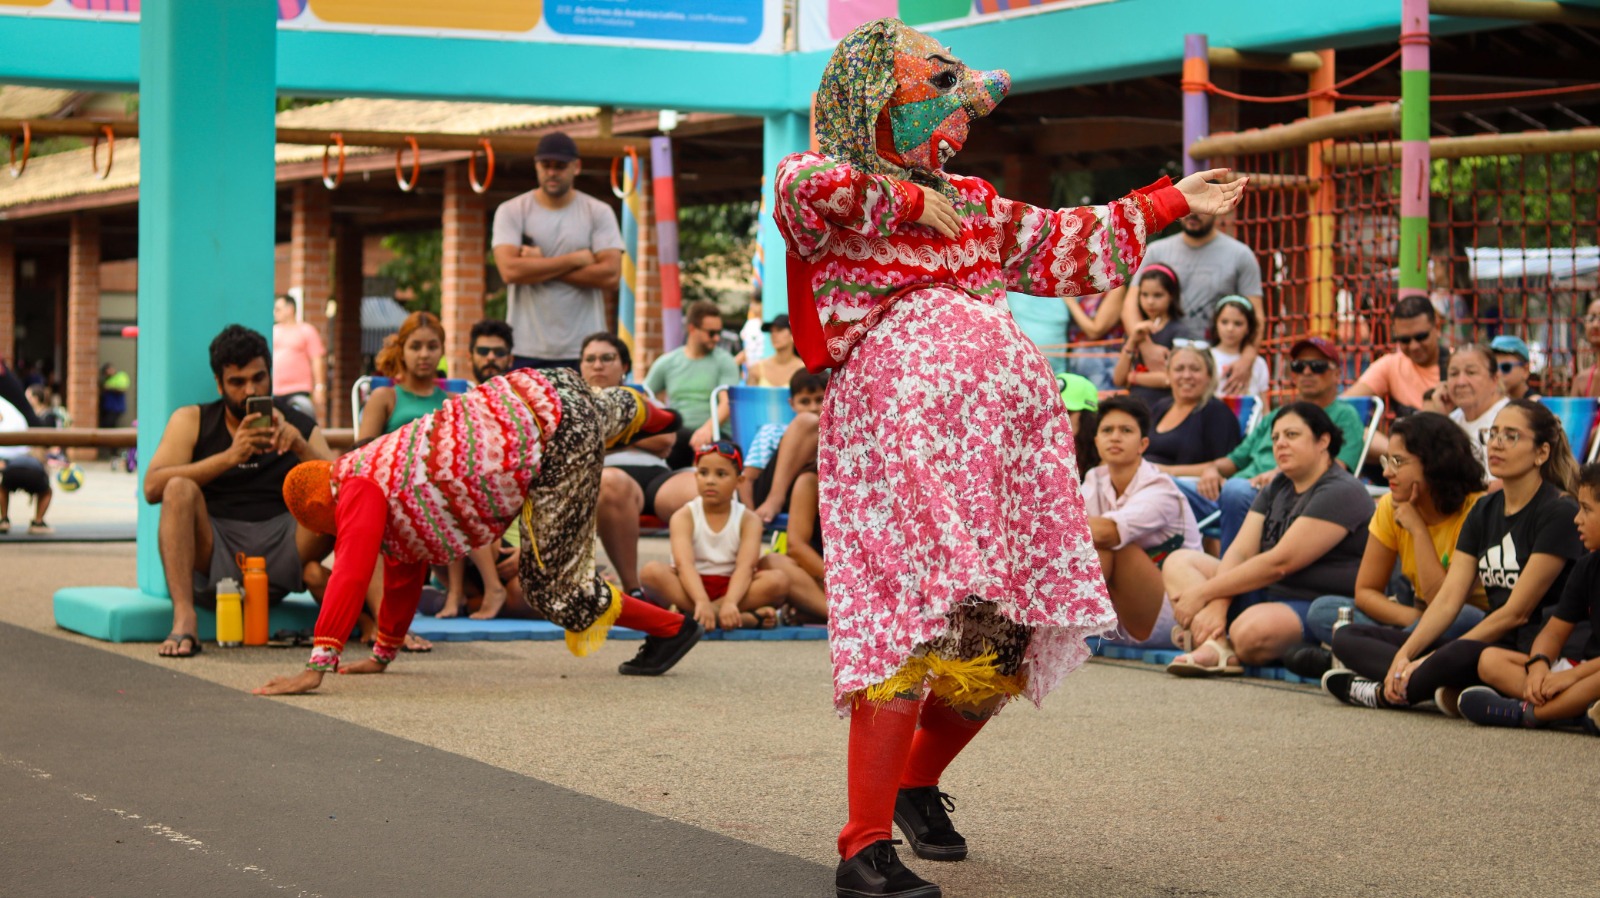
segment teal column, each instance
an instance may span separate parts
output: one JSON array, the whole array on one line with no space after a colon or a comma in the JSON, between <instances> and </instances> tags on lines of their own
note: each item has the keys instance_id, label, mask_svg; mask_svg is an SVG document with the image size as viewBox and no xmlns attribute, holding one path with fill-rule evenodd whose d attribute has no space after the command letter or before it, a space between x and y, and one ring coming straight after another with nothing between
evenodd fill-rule
<instances>
[{"instance_id":1,"label":"teal column","mask_svg":"<svg viewBox=\"0 0 1600 898\"><path fill-rule=\"evenodd\" d=\"M765 115L763 131L764 208L760 225L760 243L764 260L762 292L764 319L769 320L788 309L786 265L786 249L771 215L776 206L773 194L778 163L791 153L808 150L810 143L810 125L807 113L778 112Z\"/></svg>"},{"instance_id":2,"label":"teal column","mask_svg":"<svg viewBox=\"0 0 1600 898\"><path fill-rule=\"evenodd\" d=\"M141 480L170 414L181 405L214 400L218 394L206 352L211 340L226 324L238 322L270 336L274 270L275 216L274 151L276 8L272 3L207 0L164 0L143 5L140 27L140 164L138 322L138 450ZM141 501L138 526L138 582L142 593L167 596L157 543L158 508Z\"/></svg>"}]
</instances>

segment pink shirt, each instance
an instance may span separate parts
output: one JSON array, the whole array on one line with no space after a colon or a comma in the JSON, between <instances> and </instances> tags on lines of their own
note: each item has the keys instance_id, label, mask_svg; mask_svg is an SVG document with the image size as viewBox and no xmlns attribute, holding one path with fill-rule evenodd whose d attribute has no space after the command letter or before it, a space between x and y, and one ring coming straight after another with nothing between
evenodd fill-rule
<instances>
[{"instance_id":1,"label":"pink shirt","mask_svg":"<svg viewBox=\"0 0 1600 898\"><path fill-rule=\"evenodd\" d=\"M309 323L296 322L288 324L273 324L273 392L278 395L304 392L309 394L314 386L313 359L323 358L327 352L318 330Z\"/></svg>"},{"instance_id":2,"label":"pink shirt","mask_svg":"<svg viewBox=\"0 0 1600 898\"><path fill-rule=\"evenodd\" d=\"M1421 369L1403 352L1394 351L1376 360L1358 380L1391 405L1397 402L1413 409L1420 409L1423 405L1423 393L1440 385L1440 375L1438 363Z\"/></svg>"},{"instance_id":3,"label":"pink shirt","mask_svg":"<svg viewBox=\"0 0 1600 898\"><path fill-rule=\"evenodd\" d=\"M1179 533L1184 537L1183 548L1201 550L1202 540L1190 505L1171 477L1160 471L1154 463L1143 460L1122 496L1116 494L1109 469L1103 465L1090 469L1081 486L1087 516L1107 518L1117 524L1120 543L1113 548L1120 549L1131 543L1147 549L1157 547Z\"/></svg>"}]
</instances>

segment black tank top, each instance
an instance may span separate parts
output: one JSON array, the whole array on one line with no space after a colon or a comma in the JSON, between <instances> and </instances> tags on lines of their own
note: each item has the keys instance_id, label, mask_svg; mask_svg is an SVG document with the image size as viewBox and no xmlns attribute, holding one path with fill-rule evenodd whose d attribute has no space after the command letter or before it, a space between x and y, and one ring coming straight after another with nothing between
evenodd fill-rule
<instances>
[{"instance_id":1,"label":"black tank top","mask_svg":"<svg viewBox=\"0 0 1600 898\"><path fill-rule=\"evenodd\" d=\"M230 520L257 522L271 519L288 512L281 491L288 472L301 461L296 455L270 452L257 455L225 472L201 488L209 514L213 517ZM222 399L200 406L200 424L192 456L197 461L227 451L234 441L226 426L226 409ZM314 420L289 407L283 398L274 397L274 406L307 439L316 425Z\"/></svg>"}]
</instances>

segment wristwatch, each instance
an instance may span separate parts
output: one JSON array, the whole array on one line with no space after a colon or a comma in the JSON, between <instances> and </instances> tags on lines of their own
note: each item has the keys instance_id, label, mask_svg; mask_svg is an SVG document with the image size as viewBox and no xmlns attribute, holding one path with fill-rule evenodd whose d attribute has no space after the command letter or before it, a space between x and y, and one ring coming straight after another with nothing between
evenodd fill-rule
<instances>
[{"instance_id":1,"label":"wristwatch","mask_svg":"<svg viewBox=\"0 0 1600 898\"><path fill-rule=\"evenodd\" d=\"M1525 672L1529 670L1532 664L1540 661L1544 662L1547 666L1553 666L1552 659L1541 653L1532 655L1524 664L1524 668Z\"/></svg>"}]
</instances>

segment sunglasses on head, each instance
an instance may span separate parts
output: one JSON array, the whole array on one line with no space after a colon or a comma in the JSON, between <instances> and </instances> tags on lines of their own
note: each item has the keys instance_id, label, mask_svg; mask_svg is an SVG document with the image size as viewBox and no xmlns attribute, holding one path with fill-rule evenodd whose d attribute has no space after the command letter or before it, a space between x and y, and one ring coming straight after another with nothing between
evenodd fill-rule
<instances>
[{"instance_id":1,"label":"sunglasses on head","mask_svg":"<svg viewBox=\"0 0 1600 898\"><path fill-rule=\"evenodd\" d=\"M1498 369L1501 374L1509 374L1524 363L1514 361L1502 361L1497 364Z\"/></svg>"},{"instance_id":2,"label":"sunglasses on head","mask_svg":"<svg viewBox=\"0 0 1600 898\"><path fill-rule=\"evenodd\" d=\"M742 453L738 446L729 440L720 440L702 445L697 448L695 454L696 463L703 457L714 454L728 459L734 463L735 468L742 468Z\"/></svg>"},{"instance_id":3,"label":"sunglasses on head","mask_svg":"<svg viewBox=\"0 0 1600 898\"><path fill-rule=\"evenodd\" d=\"M502 358L507 357L510 353L509 349L500 347L480 346L476 346L472 349L476 356L485 357Z\"/></svg>"},{"instance_id":4,"label":"sunglasses on head","mask_svg":"<svg viewBox=\"0 0 1600 898\"><path fill-rule=\"evenodd\" d=\"M1292 373L1297 374L1309 372L1320 375L1326 373L1333 368L1333 361L1320 360L1291 360L1289 367Z\"/></svg>"},{"instance_id":5,"label":"sunglasses on head","mask_svg":"<svg viewBox=\"0 0 1600 898\"><path fill-rule=\"evenodd\" d=\"M1427 339L1431 333L1431 327L1429 330L1418 334L1396 335L1394 337L1395 343L1401 346L1406 346L1413 342L1421 342Z\"/></svg>"}]
</instances>

